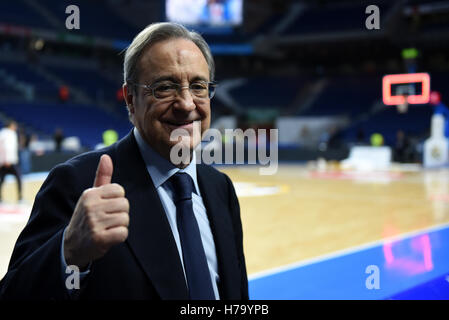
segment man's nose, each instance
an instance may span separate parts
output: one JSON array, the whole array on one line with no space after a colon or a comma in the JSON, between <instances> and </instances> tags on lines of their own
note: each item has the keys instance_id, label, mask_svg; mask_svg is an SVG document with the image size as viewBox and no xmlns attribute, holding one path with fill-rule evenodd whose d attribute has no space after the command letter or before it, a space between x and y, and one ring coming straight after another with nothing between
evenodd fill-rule
<instances>
[{"instance_id":1,"label":"man's nose","mask_svg":"<svg viewBox=\"0 0 449 320\"><path fill-rule=\"evenodd\" d=\"M189 89L189 87L181 87L177 95L174 105L176 109L185 111L190 112L188 111L193 111L196 107L195 103L194 102L192 94Z\"/></svg>"}]
</instances>

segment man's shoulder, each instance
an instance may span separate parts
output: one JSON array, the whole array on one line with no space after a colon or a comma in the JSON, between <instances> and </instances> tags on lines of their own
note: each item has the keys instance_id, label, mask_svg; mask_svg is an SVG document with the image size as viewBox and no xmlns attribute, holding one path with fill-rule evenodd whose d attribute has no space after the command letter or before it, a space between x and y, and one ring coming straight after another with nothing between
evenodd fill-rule
<instances>
[{"instance_id":1,"label":"man's shoulder","mask_svg":"<svg viewBox=\"0 0 449 320\"><path fill-rule=\"evenodd\" d=\"M219 186L223 187L223 185L226 185L226 189L233 185L232 181L228 176L227 174L219 170L215 167L210 165L204 164L198 164L197 167L198 175L200 175L202 179L208 180L213 185Z\"/></svg>"},{"instance_id":2,"label":"man's shoulder","mask_svg":"<svg viewBox=\"0 0 449 320\"><path fill-rule=\"evenodd\" d=\"M93 165L97 166L100 158L103 154L107 154L111 156L112 159L114 156L113 152L113 148L114 147L111 146L103 148L96 150L90 151L77 155L63 163L62 165L67 165L72 166L76 168L89 167Z\"/></svg>"},{"instance_id":3,"label":"man's shoulder","mask_svg":"<svg viewBox=\"0 0 449 320\"><path fill-rule=\"evenodd\" d=\"M204 164L197 164L197 169L199 174L204 175L208 177L219 179L223 179L227 176L225 174L214 167L210 165Z\"/></svg>"},{"instance_id":4,"label":"man's shoulder","mask_svg":"<svg viewBox=\"0 0 449 320\"><path fill-rule=\"evenodd\" d=\"M100 158L103 154L107 154L111 156L112 157L114 156L113 149L114 149L114 145L108 147L104 147L100 149L89 151L78 155L69 160L68 161L72 163L74 165L85 163L94 162Z\"/></svg>"}]
</instances>

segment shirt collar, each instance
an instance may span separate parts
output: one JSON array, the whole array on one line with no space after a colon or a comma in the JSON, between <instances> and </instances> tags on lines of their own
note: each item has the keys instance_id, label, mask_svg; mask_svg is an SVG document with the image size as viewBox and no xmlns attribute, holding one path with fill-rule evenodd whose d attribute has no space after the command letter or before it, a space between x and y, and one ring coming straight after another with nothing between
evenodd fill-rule
<instances>
[{"instance_id":1,"label":"shirt collar","mask_svg":"<svg viewBox=\"0 0 449 320\"><path fill-rule=\"evenodd\" d=\"M196 160L196 154L194 151L192 156L192 160L188 166L184 169L180 169L174 166L171 162L164 158L158 153L149 146L145 141L140 134L138 129L134 126L133 132L137 142L140 151L144 160L147 169L156 188L162 186L165 182L171 178L171 176L178 172L184 172L190 175L194 183L196 193L199 194L199 190L197 181Z\"/></svg>"}]
</instances>

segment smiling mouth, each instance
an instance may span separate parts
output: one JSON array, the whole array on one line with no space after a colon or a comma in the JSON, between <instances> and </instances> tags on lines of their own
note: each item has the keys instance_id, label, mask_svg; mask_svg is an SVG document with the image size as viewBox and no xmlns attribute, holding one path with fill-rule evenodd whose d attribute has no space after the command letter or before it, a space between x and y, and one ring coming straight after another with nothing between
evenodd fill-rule
<instances>
[{"instance_id":1,"label":"smiling mouth","mask_svg":"<svg viewBox=\"0 0 449 320\"><path fill-rule=\"evenodd\" d=\"M165 121L165 125L166 123L169 127L176 128L191 128L193 125L194 121Z\"/></svg>"}]
</instances>

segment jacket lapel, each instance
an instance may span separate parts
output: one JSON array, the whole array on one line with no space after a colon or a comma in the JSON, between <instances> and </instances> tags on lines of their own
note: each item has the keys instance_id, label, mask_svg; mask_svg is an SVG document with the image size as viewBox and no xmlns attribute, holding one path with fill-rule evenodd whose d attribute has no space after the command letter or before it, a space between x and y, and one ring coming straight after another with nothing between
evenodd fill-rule
<instances>
[{"instance_id":1,"label":"jacket lapel","mask_svg":"<svg viewBox=\"0 0 449 320\"><path fill-rule=\"evenodd\" d=\"M240 292L240 274L236 252L235 236L232 227L232 221L228 209L229 193L227 189L223 190L228 187L222 183L223 180L214 179L215 175L209 174L208 170L202 165L198 165L197 168L198 181L202 196L207 212L215 242L218 264L218 271L220 278L220 297L227 300L234 299L241 299Z\"/></svg>"},{"instance_id":2,"label":"jacket lapel","mask_svg":"<svg viewBox=\"0 0 449 320\"><path fill-rule=\"evenodd\" d=\"M132 130L126 137L117 144L116 149L117 154L113 180L121 184L124 188L130 204L130 222L127 242L147 275L162 299L189 299L183 271L177 248L164 210L157 192L148 173Z\"/></svg>"}]
</instances>

